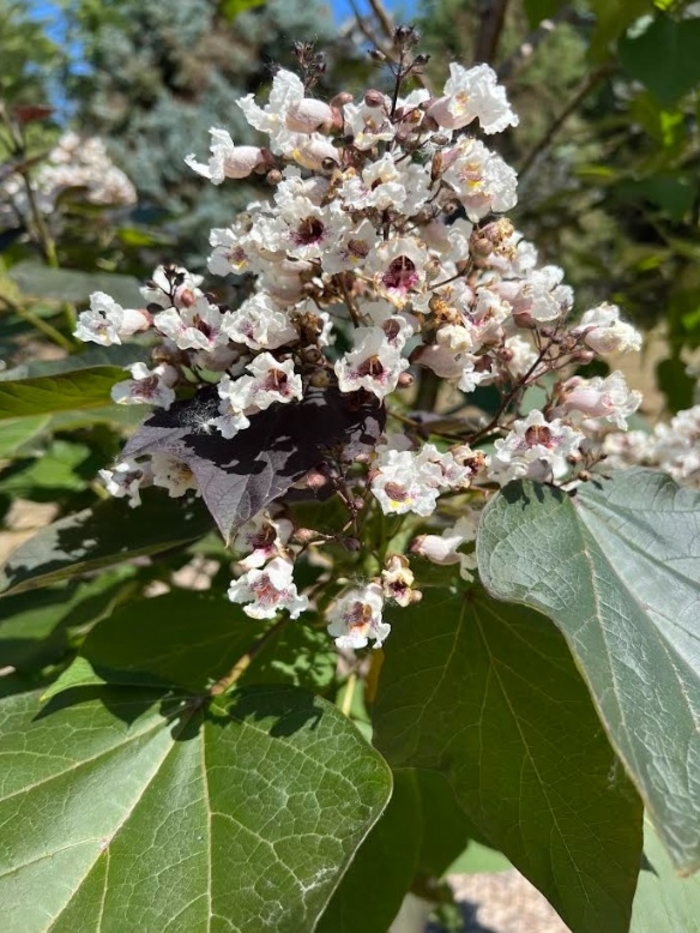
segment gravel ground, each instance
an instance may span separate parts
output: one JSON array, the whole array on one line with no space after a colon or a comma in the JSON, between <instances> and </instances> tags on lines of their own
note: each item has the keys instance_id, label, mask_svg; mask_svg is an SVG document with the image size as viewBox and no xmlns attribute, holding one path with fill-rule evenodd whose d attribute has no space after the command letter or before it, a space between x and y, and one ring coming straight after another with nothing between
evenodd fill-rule
<instances>
[{"instance_id":1,"label":"gravel ground","mask_svg":"<svg viewBox=\"0 0 700 933\"><path fill-rule=\"evenodd\" d=\"M464 926L462 933L571 933L542 895L516 869L504 872L485 874L453 875L447 879L454 890L457 901L463 906Z\"/></svg>"}]
</instances>

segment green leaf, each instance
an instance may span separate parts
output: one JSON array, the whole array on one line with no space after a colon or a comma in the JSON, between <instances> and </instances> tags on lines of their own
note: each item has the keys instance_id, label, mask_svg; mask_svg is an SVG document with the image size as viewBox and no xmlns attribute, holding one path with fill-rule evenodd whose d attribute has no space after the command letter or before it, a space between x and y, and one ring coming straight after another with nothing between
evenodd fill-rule
<instances>
[{"instance_id":1,"label":"green leaf","mask_svg":"<svg viewBox=\"0 0 700 933\"><path fill-rule=\"evenodd\" d=\"M358 851L353 862L333 896L316 929L318 933L386 933L399 909L416 871L421 834L420 800L414 775L410 770L395 774L392 800Z\"/></svg>"},{"instance_id":2,"label":"green leaf","mask_svg":"<svg viewBox=\"0 0 700 933\"><path fill-rule=\"evenodd\" d=\"M95 507L61 519L39 532L15 550L6 561L0 574L0 594L17 593L141 556L156 554L196 539L210 530L213 522L199 500L170 499L164 490L149 490L141 507L131 509L124 500L108 499Z\"/></svg>"},{"instance_id":3,"label":"green leaf","mask_svg":"<svg viewBox=\"0 0 700 933\"><path fill-rule=\"evenodd\" d=\"M58 375L0 382L0 419L12 419L20 417L42 415L50 413L105 406L111 402L111 388L125 377L123 370L112 367L93 367L74 372Z\"/></svg>"},{"instance_id":4,"label":"green leaf","mask_svg":"<svg viewBox=\"0 0 700 933\"><path fill-rule=\"evenodd\" d=\"M640 874L634 902L630 933L695 933L700 927L700 877L684 878L678 876L652 826L647 821L644 834L644 853L646 861Z\"/></svg>"},{"instance_id":5,"label":"green leaf","mask_svg":"<svg viewBox=\"0 0 700 933\"><path fill-rule=\"evenodd\" d=\"M686 364L679 358L661 360L655 367L656 380L658 388L664 395L666 399L666 407L674 413L692 407L696 382L686 371Z\"/></svg>"},{"instance_id":6,"label":"green leaf","mask_svg":"<svg viewBox=\"0 0 700 933\"><path fill-rule=\"evenodd\" d=\"M174 684L194 692L203 692L225 675L265 632L265 626L255 622L219 594L197 591L177 591L153 598L130 602L90 632L82 646L74 670L68 669L46 695L52 695L76 685L108 682L121 685Z\"/></svg>"},{"instance_id":7,"label":"green leaf","mask_svg":"<svg viewBox=\"0 0 700 933\"><path fill-rule=\"evenodd\" d=\"M495 596L534 606L549 615L564 633L589 688L607 732L639 790L657 830L678 868L690 871L700 867L700 799L696 790L700 749L700 651L696 632L700 599L700 493L677 487L668 477L648 471L632 470L582 485L574 496L530 483L512 483L491 501L483 516L477 549L481 578Z\"/></svg>"},{"instance_id":8,"label":"green leaf","mask_svg":"<svg viewBox=\"0 0 700 933\"><path fill-rule=\"evenodd\" d=\"M71 270L51 268L32 261L25 261L19 263L12 268L9 276L26 297L52 300L59 304L66 302L77 304L87 302L91 293L98 291L104 291L125 307L139 307L143 305L143 298L140 293L138 280L131 276L103 272L89 273Z\"/></svg>"},{"instance_id":9,"label":"green leaf","mask_svg":"<svg viewBox=\"0 0 700 933\"><path fill-rule=\"evenodd\" d=\"M91 581L25 592L15 596L6 597L2 604L2 620L0 624L0 656L2 665L11 665L23 673L60 660L69 649L68 638L71 629L84 628L109 614L121 595L129 575L126 567L117 572L105 574Z\"/></svg>"},{"instance_id":10,"label":"green leaf","mask_svg":"<svg viewBox=\"0 0 700 933\"><path fill-rule=\"evenodd\" d=\"M642 806L602 731L590 698L559 631L533 610L497 603L477 588L468 592L426 589L421 603L398 613L380 674L375 709L375 744L393 767L425 768L441 772L448 778L466 815L489 844L502 851L550 900L574 933L626 933L641 853Z\"/></svg>"},{"instance_id":11,"label":"green leaf","mask_svg":"<svg viewBox=\"0 0 700 933\"><path fill-rule=\"evenodd\" d=\"M32 417L6 420L0 423L0 458L9 458L45 430L50 420L48 416L41 415Z\"/></svg>"},{"instance_id":12,"label":"green leaf","mask_svg":"<svg viewBox=\"0 0 700 933\"><path fill-rule=\"evenodd\" d=\"M95 473L95 464L92 451L87 445L59 439L55 441L43 454L28 461L18 461L11 469L0 476L0 494L43 501L52 500L72 491L79 491L85 489Z\"/></svg>"},{"instance_id":13,"label":"green leaf","mask_svg":"<svg viewBox=\"0 0 700 933\"><path fill-rule=\"evenodd\" d=\"M502 853L474 841L470 841L468 847L447 869L447 874L456 874L495 873L509 870L513 867L510 862Z\"/></svg>"},{"instance_id":14,"label":"green leaf","mask_svg":"<svg viewBox=\"0 0 700 933\"><path fill-rule=\"evenodd\" d=\"M419 869L424 875L438 879L448 870L450 865L463 850L472 828L457 801L452 787L443 775L435 771L416 770L412 772L418 789L422 822L422 835L419 856Z\"/></svg>"},{"instance_id":15,"label":"green leaf","mask_svg":"<svg viewBox=\"0 0 700 933\"><path fill-rule=\"evenodd\" d=\"M267 0L221 0L220 7L220 12L222 16L230 22L242 13L247 11L264 5Z\"/></svg>"},{"instance_id":16,"label":"green leaf","mask_svg":"<svg viewBox=\"0 0 700 933\"><path fill-rule=\"evenodd\" d=\"M601 61L608 57L611 44L636 20L645 14L653 11L653 3L649 0L590 0L590 4L596 16L596 25L589 42L589 55L593 61Z\"/></svg>"},{"instance_id":17,"label":"green leaf","mask_svg":"<svg viewBox=\"0 0 700 933\"><path fill-rule=\"evenodd\" d=\"M0 899L6 933L66 933L96 930L140 930L157 933L239 930L310 933L356 851L388 801L392 778L385 764L332 705L297 688L246 689L204 708L200 702L163 702L161 693L127 688L80 689L58 697L38 714L36 695L25 695L0 702L0 738L5 766L0 811Z\"/></svg>"},{"instance_id":18,"label":"green leaf","mask_svg":"<svg viewBox=\"0 0 700 933\"><path fill-rule=\"evenodd\" d=\"M619 43L619 56L622 65L629 75L649 89L663 106L669 107L700 82L700 19L692 18L674 20L667 15L659 14L649 20L648 26L643 32L627 36Z\"/></svg>"},{"instance_id":19,"label":"green leaf","mask_svg":"<svg viewBox=\"0 0 700 933\"><path fill-rule=\"evenodd\" d=\"M335 683L337 660L337 652L325 628L315 628L302 618L298 620L287 620L285 624L277 629L264 648L255 658L240 680L241 685L265 683L287 684L298 686L321 693ZM228 602L229 616L232 607ZM251 620L244 616L250 625Z\"/></svg>"},{"instance_id":20,"label":"green leaf","mask_svg":"<svg viewBox=\"0 0 700 933\"><path fill-rule=\"evenodd\" d=\"M79 371L83 369L108 366L125 368L138 361L147 361L149 354L149 349L141 344L131 342L127 344L107 346L88 345L84 351L57 360L30 360L20 364L9 371L9 379L24 379L37 377L52 376ZM126 378L127 374L122 372L122 378Z\"/></svg>"}]
</instances>

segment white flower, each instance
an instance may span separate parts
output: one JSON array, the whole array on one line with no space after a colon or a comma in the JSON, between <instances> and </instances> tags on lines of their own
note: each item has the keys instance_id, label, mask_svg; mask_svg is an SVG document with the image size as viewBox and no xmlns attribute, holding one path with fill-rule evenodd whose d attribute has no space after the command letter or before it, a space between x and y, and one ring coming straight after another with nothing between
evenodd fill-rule
<instances>
[{"instance_id":1,"label":"white flower","mask_svg":"<svg viewBox=\"0 0 700 933\"><path fill-rule=\"evenodd\" d=\"M258 292L246 301L235 311L225 312L222 320L221 329L233 342L243 344L254 350L275 349L298 339L298 333L287 315L278 308L265 292Z\"/></svg>"},{"instance_id":2,"label":"white flower","mask_svg":"<svg viewBox=\"0 0 700 933\"><path fill-rule=\"evenodd\" d=\"M517 176L514 170L503 161L501 157L487 149L481 142L466 136L452 149L445 153L444 162L446 167L442 177L463 205L469 220L476 222L490 212L504 212L514 207L517 202Z\"/></svg>"},{"instance_id":3,"label":"white flower","mask_svg":"<svg viewBox=\"0 0 700 933\"><path fill-rule=\"evenodd\" d=\"M150 404L168 409L176 397L172 387L178 381L179 373L176 368L165 364L161 364L151 371L144 363L139 362L128 368L132 375L132 379L117 383L111 388L111 397L117 404Z\"/></svg>"},{"instance_id":4,"label":"white flower","mask_svg":"<svg viewBox=\"0 0 700 933\"><path fill-rule=\"evenodd\" d=\"M355 349L338 360L334 367L341 392L350 393L362 388L372 393L381 400L396 388L400 374L409 367L408 361L401 356L400 348L390 342L382 327L360 327L354 333L356 344Z\"/></svg>"},{"instance_id":5,"label":"white flower","mask_svg":"<svg viewBox=\"0 0 700 933\"><path fill-rule=\"evenodd\" d=\"M347 229L349 224L347 216L336 201L322 207L317 205L307 197L300 196L286 202L273 216L261 221L260 228L269 249L284 252L288 257L299 260L315 260L322 259L326 251L337 242Z\"/></svg>"},{"instance_id":6,"label":"white flower","mask_svg":"<svg viewBox=\"0 0 700 933\"><path fill-rule=\"evenodd\" d=\"M482 64L468 70L456 63L450 63L450 77L444 86L444 96L435 101L427 110L427 115L433 119L441 126L447 129L459 129L465 127L475 119L479 119L483 132L491 134L503 131L507 126L518 126L519 120L507 102L505 88L497 83L496 73L487 64Z\"/></svg>"},{"instance_id":7,"label":"white flower","mask_svg":"<svg viewBox=\"0 0 700 933\"><path fill-rule=\"evenodd\" d=\"M509 301L512 306L513 314L526 320L541 323L547 323L566 316L573 306L573 290L568 286L560 284L565 274L561 268L553 265L549 265L531 271L525 279L499 283L495 289L501 297Z\"/></svg>"},{"instance_id":8,"label":"white flower","mask_svg":"<svg viewBox=\"0 0 700 933\"><path fill-rule=\"evenodd\" d=\"M388 116L390 104L388 98L384 98L379 106L371 107L364 103L358 105L351 103L346 104L343 109L345 125L345 134L352 137L352 142L354 147L361 150L369 150L379 142L392 140L395 135L395 130Z\"/></svg>"},{"instance_id":9,"label":"white flower","mask_svg":"<svg viewBox=\"0 0 700 933\"><path fill-rule=\"evenodd\" d=\"M226 375L218 382L217 390L221 400L219 406L220 416L211 420L211 424L215 427L227 438L232 438L239 431L248 427L250 423L248 415L268 408L275 402L287 403L303 397L302 377L294 372L294 362L290 359L280 364L270 353L262 353L246 367L250 374L234 379Z\"/></svg>"},{"instance_id":10,"label":"white flower","mask_svg":"<svg viewBox=\"0 0 700 933\"><path fill-rule=\"evenodd\" d=\"M116 464L113 469L102 469L97 472L103 481L108 492L116 498L128 498L130 507L135 507L141 504L140 493L141 486L150 485L152 478L151 467L150 463L139 463L132 459L127 459Z\"/></svg>"},{"instance_id":11,"label":"white flower","mask_svg":"<svg viewBox=\"0 0 700 933\"><path fill-rule=\"evenodd\" d=\"M585 436L556 418L548 422L541 411L532 410L526 418L515 422L513 429L506 438L495 440L495 452L487 459L488 475L502 486L514 479L529 478L539 482L562 479L570 470L569 458L577 459Z\"/></svg>"},{"instance_id":12,"label":"white flower","mask_svg":"<svg viewBox=\"0 0 700 933\"><path fill-rule=\"evenodd\" d=\"M354 176L348 177L341 188L341 196L345 206L357 211L362 211L372 208L379 210L394 209L408 216L417 212L426 202L430 194L430 178L428 169L416 162L396 163L389 152L381 158L368 164L360 177Z\"/></svg>"},{"instance_id":13,"label":"white flower","mask_svg":"<svg viewBox=\"0 0 700 933\"><path fill-rule=\"evenodd\" d=\"M285 518L272 519L268 511L264 509L238 530L231 543L231 549L235 552L244 552L247 556L237 563L246 570L262 567L270 558L283 556L284 549L294 529L292 522Z\"/></svg>"},{"instance_id":14,"label":"white flower","mask_svg":"<svg viewBox=\"0 0 700 933\"><path fill-rule=\"evenodd\" d=\"M401 451L393 449L383 449L380 453L377 464L377 471L371 479L371 490L385 514L403 514L410 512L426 517L434 512L442 481L442 472L438 464L431 461L429 455L415 454L411 451Z\"/></svg>"},{"instance_id":15,"label":"white flower","mask_svg":"<svg viewBox=\"0 0 700 933\"><path fill-rule=\"evenodd\" d=\"M567 414L577 421L590 418L602 418L613 423L621 430L626 429L627 417L637 410L642 400L641 392L629 389L621 371L615 371L606 378L598 377L587 379L575 376L567 380L559 389L559 403L554 414Z\"/></svg>"},{"instance_id":16,"label":"white flower","mask_svg":"<svg viewBox=\"0 0 700 933\"><path fill-rule=\"evenodd\" d=\"M424 557L434 563L443 566L460 564L460 576L467 581L473 578L471 571L476 567L476 557L475 553L465 554L457 551L463 544L475 541L478 524L482 512L475 510L469 510L460 517L454 525L443 530L440 536L431 534L421 535L414 540L411 546L411 552Z\"/></svg>"},{"instance_id":17,"label":"white flower","mask_svg":"<svg viewBox=\"0 0 700 933\"><path fill-rule=\"evenodd\" d=\"M291 562L277 556L262 569L252 568L236 580L231 582L227 595L230 601L237 603L249 603L243 607L243 611L252 618L261 619L273 618L279 610L286 609L292 619L297 619L300 613L309 609L309 599L305 596L300 596L293 581L293 566Z\"/></svg>"},{"instance_id":18,"label":"white flower","mask_svg":"<svg viewBox=\"0 0 700 933\"><path fill-rule=\"evenodd\" d=\"M602 305L585 312L579 325L573 328L571 332L576 335L581 333L586 344L597 353L603 356L615 352L640 351L642 339L640 333L631 325L619 320L619 308L614 304L603 303Z\"/></svg>"},{"instance_id":19,"label":"white flower","mask_svg":"<svg viewBox=\"0 0 700 933\"><path fill-rule=\"evenodd\" d=\"M425 273L424 268L429 258L427 250L422 242L415 237L394 237L380 244L368 259L366 269L373 277L377 292L398 307L402 307L409 300L422 291L425 283Z\"/></svg>"},{"instance_id":20,"label":"white flower","mask_svg":"<svg viewBox=\"0 0 700 933\"><path fill-rule=\"evenodd\" d=\"M402 555L392 554L386 559L385 566L381 573L382 582L381 584L384 597L392 600L402 607L406 607L420 598L420 593L412 588L415 581L414 575L410 569L408 559Z\"/></svg>"},{"instance_id":21,"label":"white flower","mask_svg":"<svg viewBox=\"0 0 700 933\"><path fill-rule=\"evenodd\" d=\"M346 227L336 241L330 244L322 259L324 272L331 274L362 268L381 241L379 235L374 226L369 220L363 220L361 223Z\"/></svg>"},{"instance_id":22,"label":"white flower","mask_svg":"<svg viewBox=\"0 0 700 933\"><path fill-rule=\"evenodd\" d=\"M192 306L181 309L170 308L155 315L153 323L157 330L174 341L179 349L213 350L216 346L226 342L226 336L221 333L222 315L218 307L202 296Z\"/></svg>"},{"instance_id":23,"label":"white flower","mask_svg":"<svg viewBox=\"0 0 700 933\"><path fill-rule=\"evenodd\" d=\"M96 292L90 295L90 310L80 313L74 336L85 342L94 342L104 346L122 343L122 339L128 338L139 331L146 330L151 324L151 315L146 310L124 309L109 296L102 292Z\"/></svg>"},{"instance_id":24,"label":"white flower","mask_svg":"<svg viewBox=\"0 0 700 933\"><path fill-rule=\"evenodd\" d=\"M174 498L180 497L190 490L198 490L197 480L189 466L183 462L166 453L156 452L151 455L151 464L153 485L168 489L169 497Z\"/></svg>"},{"instance_id":25,"label":"white flower","mask_svg":"<svg viewBox=\"0 0 700 933\"><path fill-rule=\"evenodd\" d=\"M679 483L700 486L700 404L692 408L681 411L672 419L670 425L664 424L656 425L654 431L655 444L653 453L661 468L668 473Z\"/></svg>"},{"instance_id":26,"label":"white flower","mask_svg":"<svg viewBox=\"0 0 700 933\"><path fill-rule=\"evenodd\" d=\"M248 177L254 170L264 163L265 157L264 151L258 147L246 145L235 146L229 133L225 130L212 127L209 131L212 138L210 149L212 155L208 164L199 162L194 154L187 155L184 161L189 167L202 176L211 180L213 184L218 185L222 183L226 177L236 179Z\"/></svg>"},{"instance_id":27,"label":"white flower","mask_svg":"<svg viewBox=\"0 0 700 933\"><path fill-rule=\"evenodd\" d=\"M391 626L382 619L383 602L382 587L376 583L371 583L363 588L355 588L347 592L335 602L327 612L328 632L334 639L337 647L357 649L366 647L370 639L374 640L374 648L380 647L391 631Z\"/></svg>"},{"instance_id":28,"label":"white flower","mask_svg":"<svg viewBox=\"0 0 700 933\"><path fill-rule=\"evenodd\" d=\"M252 405L261 410L266 409L275 402L287 403L295 400L301 400L303 396L303 388L301 376L294 371L294 362L290 359L280 363L269 353L261 353L247 367L253 378L248 391L248 396Z\"/></svg>"},{"instance_id":29,"label":"white flower","mask_svg":"<svg viewBox=\"0 0 700 933\"><path fill-rule=\"evenodd\" d=\"M203 280L203 276L191 274L185 267L172 265L161 265L156 268L150 281L144 286L139 289L148 305L155 304L165 309L174 307L179 309L189 307L194 304L197 299L202 297L203 293L199 287Z\"/></svg>"},{"instance_id":30,"label":"white flower","mask_svg":"<svg viewBox=\"0 0 700 933\"><path fill-rule=\"evenodd\" d=\"M255 103L253 94L248 95L237 102L251 126L269 135L271 151L293 158L305 167L319 169L325 158L338 158L332 144L313 131L329 127L333 120L333 110L322 101L306 98L303 84L297 75L281 68L274 77L267 105L262 109Z\"/></svg>"}]
</instances>

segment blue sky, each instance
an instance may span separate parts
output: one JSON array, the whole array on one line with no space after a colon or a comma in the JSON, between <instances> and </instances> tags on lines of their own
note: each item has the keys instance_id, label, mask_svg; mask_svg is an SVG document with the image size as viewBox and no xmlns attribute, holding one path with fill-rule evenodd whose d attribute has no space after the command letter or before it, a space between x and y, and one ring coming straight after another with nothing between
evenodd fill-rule
<instances>
[{"instance_id":1,"label":"blue sky","mask_svg":"<svg viewBox=\"0 0 700 933\"><path fill-rule=\"evenodd\" d=\"M383 5L386 10L393 14L397 21L402 22L406 20L416 8L417 4L416 0L383 0ZM340 22L354 15L351 3L347 0L330 0L330 6L334 14L336 21ZM356 5L361 14L369 13L371 10L371 6L368 0L356 0Z\"/></svg>"}]
</instances>

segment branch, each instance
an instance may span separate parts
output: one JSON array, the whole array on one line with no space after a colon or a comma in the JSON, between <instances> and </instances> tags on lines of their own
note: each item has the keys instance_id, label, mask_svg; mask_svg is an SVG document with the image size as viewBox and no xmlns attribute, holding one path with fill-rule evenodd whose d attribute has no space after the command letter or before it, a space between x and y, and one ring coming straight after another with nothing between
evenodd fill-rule
<instances>
[{"instance_id":1,"label":"branch","mask_svg":"<svg viewBox=\"0 0 700 933\"><path fill-rule=\"evenodd\" d=\"M479 30L475 41L474 58L474 63L491 63L494 59L499 39L503 29L506 11L509 0L481 0L479 12L480 22Z\"/></svg>"},{"instance_id":2,"label":"branch","mask_svg":"<svg viewBox=\"0 0 700 933\"><path fill-rule=\"evenodd\" d=\"M591 92L612 70L612 63L607 63L591 73L571 99L550 124L540 140L535 145L528 154L518 172L519 180L527 176L540 156L550 148L555 137L566 121L578 108L582 102Z\"/></svg>"},{"instance_id":3,"label":"branch","mask_svg":"<svg viewBox=\"0 0 700 933\"><path fill-rule=\"evenodd\" d=\"M539 46L554 30L561 23L571 21L573 11L567 7L554 17L545 19L531 32L527 36L514 52L498 67L497 72L498 76L501 81L508 79L512 74L525 60L530 58Z\"/></svg>"}]
</instances>

